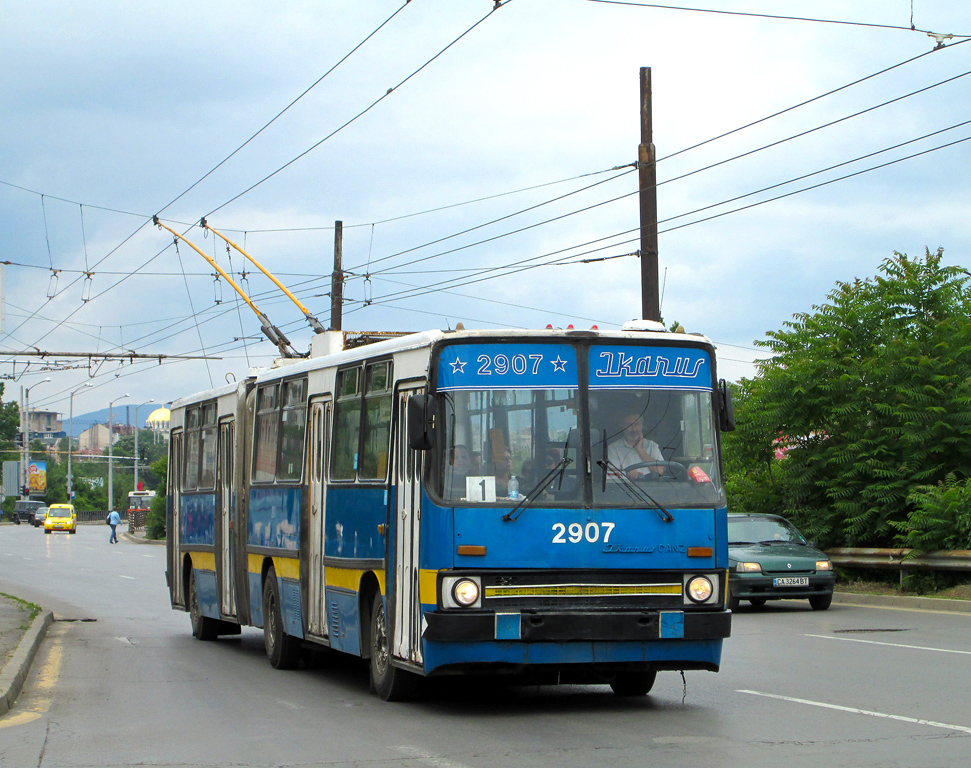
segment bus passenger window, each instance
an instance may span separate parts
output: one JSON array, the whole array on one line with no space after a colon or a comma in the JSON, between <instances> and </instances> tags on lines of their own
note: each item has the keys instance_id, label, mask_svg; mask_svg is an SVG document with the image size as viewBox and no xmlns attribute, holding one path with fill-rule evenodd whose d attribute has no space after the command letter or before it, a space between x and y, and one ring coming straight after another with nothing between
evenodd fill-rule
<instances>
[{"instance_id":1,"label":"bus passenger window","mask_svg":"<svg viewBox=\"0 0 971 768\"><path fill-rule=\"evenodd\" d=\"M337 382L337 400L335 404L334 433L332 444L331 475L332 480L355 480L357 468L362 404L360 394L360 367L339 371Z\"/></svg>"},{"instance_id":2,"label":"bus passenger window","mask_svg":"<svg viewBox=\"0 0 971 768\"><path fill-rule=\"evenodd\" d=\"M306 400L307 382L303 379L285 382L283 386L283 405L281 429L281 446L277 480L300 480L302 473L303 455L306 421Z\"/></svg>"},{"instance_id":3,"label":"bus passenger window","mask_svg":"<svg viewBox=\"0 0 971 768\"><path fill-rule=\"evenodd\" d=\"M366 366L366 376L364 426L360 471L360 478L383 480L387 474L388 457L390 448L390 433L392 402L390 367L390 360Z\"/></svg>"},{"instance_id":4,"label":"bus passenger window","mask_svg":"<svg viewBox=\"0 0 971 768\"><path fill-rule=\"evenodd\" d=\"M261 386L258 392L256 421L255 426L253 477L253 482L272 482L276 473L279 421L278 402L279 384Z\"/></svg>"}]
</instances>

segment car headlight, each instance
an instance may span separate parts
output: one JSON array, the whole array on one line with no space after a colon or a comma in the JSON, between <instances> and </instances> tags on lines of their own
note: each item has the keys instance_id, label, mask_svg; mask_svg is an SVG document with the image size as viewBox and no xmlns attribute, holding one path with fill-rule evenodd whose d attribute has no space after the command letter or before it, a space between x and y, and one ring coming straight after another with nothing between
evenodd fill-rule
<instances>
[{"instance_id":1,"label":"car headlight","mask_svg":"<svg viewBox=\"0 0 971 768\"><path fill-rule=\"evenodd\" d=\"M736 572L746 572L744 573L755 572L760 573L762 569L760 563L756 562L739 562L736 567Z\"/></svg>"},{"instance_id":2,"label":"car headlight","mask_svg":"<svg viewBox=\"0 0 971 768\"><path fill-rule=\"evenodd\" d=\"M816 571L832 571L833 567L831 561L828 560L816 561Z\"/></svg>"},{"instance_id":3,"label":"car headlight","mask_svg":"<svg viewBox=\"0 0 971 768\"><path fill-rule=\"evenodd\" d=\"M711 599L714 592L714 588L710 579L705 576L695 576L690 579L686 586L686 593L689 599L696 603L704 603Z\"/></svg>"}]
</instances>

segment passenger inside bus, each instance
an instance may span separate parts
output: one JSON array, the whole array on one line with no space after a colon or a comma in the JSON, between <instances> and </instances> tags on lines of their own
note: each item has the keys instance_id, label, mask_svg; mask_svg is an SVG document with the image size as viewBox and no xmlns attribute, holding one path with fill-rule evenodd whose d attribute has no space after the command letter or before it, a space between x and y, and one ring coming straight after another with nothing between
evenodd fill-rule
<instances>
[{"instance_id":1,"label":"passenger inside bus","mask_svg":"<svg viewBox=\"0 0 971 768\"><path fill-rule=\"evenodd\" d=\"M644 435L643 415L635 410L627 410L621 422L622 435L608 445L608 460L612 466L625 472L630 479L634 480L650 472L664 474L664 468L660 466L640 466L635 469L627 469L639 465L643 465L648 462L663 462L664 458L658 444Z\"/></svg>"}]
</instances>

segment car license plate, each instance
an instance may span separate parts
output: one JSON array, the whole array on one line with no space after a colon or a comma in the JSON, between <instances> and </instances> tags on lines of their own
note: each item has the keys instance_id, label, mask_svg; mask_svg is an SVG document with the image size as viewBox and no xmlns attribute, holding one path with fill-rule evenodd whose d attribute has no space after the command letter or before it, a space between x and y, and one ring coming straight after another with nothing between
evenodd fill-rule
<instances>
[{"instance_id":1,"label":"car license plate","mask_svg":"<svg viewBox=\"0 0 971 768\"><path fill-rule=\"evenodd\" d=\"M809 577L779 577L773 579L773 587L805 587L809 586Z\"/></svg>"}]
</instances>

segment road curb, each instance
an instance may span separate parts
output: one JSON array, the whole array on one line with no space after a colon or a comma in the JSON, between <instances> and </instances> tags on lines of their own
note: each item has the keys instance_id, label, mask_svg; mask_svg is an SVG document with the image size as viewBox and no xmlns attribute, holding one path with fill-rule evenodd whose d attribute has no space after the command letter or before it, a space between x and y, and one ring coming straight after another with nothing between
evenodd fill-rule
<instances>
[{"instance_id":1,"label":"road curb","mask_svg":"<svg viewBox=\"0 0 971 768\"><path fill-rule=\"evenodd\" d=\"M965 600L943 599L912 596L878 595L855 593L846 593L834 592L834 602L847 605L892 607L947 612L971 613L971 601Z\"/></svg>"},{"instance_id":2,"label":"road curb","mask_svg":"<svg viewBox=\"0 0 971 768\"><path fill-rule=\"evenodd\" d=\"M0 671L0 716L5 715L12 707L21 690L41 641L46 635L48 628L53 622L53 611L43 611L34 618L30 627L25 633L21 639L16 650L10 659Z\"/></svg>"}]
</instances>

